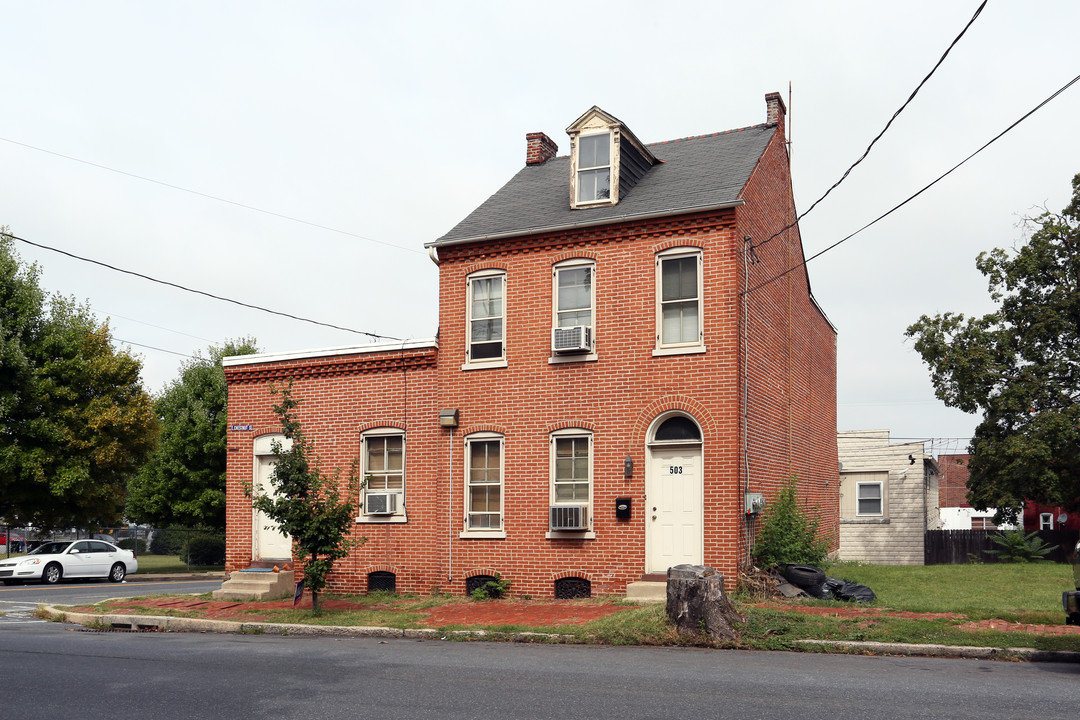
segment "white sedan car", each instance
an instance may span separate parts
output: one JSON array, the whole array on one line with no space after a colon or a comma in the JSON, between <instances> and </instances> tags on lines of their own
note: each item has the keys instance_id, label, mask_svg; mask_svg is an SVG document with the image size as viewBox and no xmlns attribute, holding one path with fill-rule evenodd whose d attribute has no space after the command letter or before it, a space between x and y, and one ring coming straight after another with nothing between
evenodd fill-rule
<instances>
[{"instance_id":1,"label":"white sedan car","mask_svg":"<svg viewBox=\"0 0 1080 720\"><path fill-rule=\"evenodd\" d=\"M133 552L121 549L109 543L96 540L54 541L41 546L24 556L0 560L0 579L7 585L22 581L39 581L49 584L55 584L63 578L85 578L96 577L107 578L112 582L122 582L128 574L136 572L138 564Z\"/></svg>"}]
</instances>

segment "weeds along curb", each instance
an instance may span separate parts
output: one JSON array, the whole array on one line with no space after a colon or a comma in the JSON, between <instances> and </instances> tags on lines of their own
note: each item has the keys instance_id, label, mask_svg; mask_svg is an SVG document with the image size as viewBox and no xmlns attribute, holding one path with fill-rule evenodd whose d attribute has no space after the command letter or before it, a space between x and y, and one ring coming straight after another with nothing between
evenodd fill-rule
<instances>
[{"instance_id":1,"label":"weeds along curb","mask_svg":"<svg viewBox=\"0 0 1080 720\"><path fill-rule=\"evenodd\" d=\"M436 629L403 629L363 626L328 626L297 624L246 622L144 615L79 613L59 610L49 606L42 606L41 610L52 620L76 624L99 629L155 631L310 636L329 636L424 640L479 640L533 642L576 642L575 636L529 632L511 633L476 630L441 631Z\"/></svg>"},{"instance_id":2,"label":"weeds along curb","mask_svg":"<svg viewBox=\"0 0 1080 720\"><path fill-rule=\"evenodd\" d=\"M887 643L867 641L831 641L806 639L793 641L793 645L825 651L832 650L863 652L875 655L896 655L930 657L962 658L1009 661L1080 663L1080 652L1070 651L1051 651L1028 648L1005 648L970 646L956 646L932 644L915 644Z\"/></svg>"}]
</instances>

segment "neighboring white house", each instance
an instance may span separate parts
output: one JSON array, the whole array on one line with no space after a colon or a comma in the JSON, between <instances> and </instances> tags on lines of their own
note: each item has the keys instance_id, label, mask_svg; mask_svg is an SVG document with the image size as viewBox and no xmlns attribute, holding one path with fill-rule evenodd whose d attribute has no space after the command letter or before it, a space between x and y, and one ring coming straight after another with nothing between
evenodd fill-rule
<instances>
[{"instance_id":1,"label":"neighboring white house","mask_svg":"<svg viewBox=\"0 0 1080 720\"><path fill-rule=\"evenodd\" d=\"M838 449L840 465L839 506L839 559L846 561L859 561L880 564L909 565L923 564L925 530L941 528L938 506L938 464L926 453L923 442L891 443L888 430L838 432Z\"/></svg>"},{"instance_id":2,"label":"neighboring white house","mask_svg":"<svg viewBox=\"0 0 1080 720\"><path fill-rule=\"evenodd\" d=\"M937 459L940 471L940 479L939 483L941 530L979 530L1012 529L1016 524L1007 524L997 525L994 521L996 510L992 508L984 511L974 510L967 501L967 485L969 478L968 463L971 455L965 454L940 454Z\"/></svg>"}]
</instances>

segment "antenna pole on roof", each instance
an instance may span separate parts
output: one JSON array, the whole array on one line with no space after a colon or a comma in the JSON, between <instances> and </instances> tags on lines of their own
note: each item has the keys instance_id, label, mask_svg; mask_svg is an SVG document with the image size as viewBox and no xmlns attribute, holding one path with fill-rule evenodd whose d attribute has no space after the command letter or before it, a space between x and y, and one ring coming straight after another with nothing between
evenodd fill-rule
<instances>
[{"instance_id":1,"label":"antenna pole on roof","mask_svg":"<svg viewBox=\"0 0 1080 720\"><path fill-rule=\"evenodd\" d=\"M792 140L792 84L789 79L789 89L788 112L787 123L786 123L788 135L787 142L789 161L789 167L790 165L790 160Z\"/></svg>"}]
</instances>

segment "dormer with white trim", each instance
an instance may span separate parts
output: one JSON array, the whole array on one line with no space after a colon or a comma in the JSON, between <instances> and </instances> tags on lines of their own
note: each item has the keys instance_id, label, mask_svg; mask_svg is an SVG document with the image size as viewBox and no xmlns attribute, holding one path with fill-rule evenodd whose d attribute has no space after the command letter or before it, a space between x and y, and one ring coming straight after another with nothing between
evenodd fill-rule
<instances>
[{"instance_id":1,"label":"dormer with white trim","mask_svg":"<svg viewBox=\"0 0 1080 720\"><path fill-rule=\"evenodd\" d=\"M625 196L648 170L659 161L621 121L594 105L593 107L567 128L571 146L570 208L577 209L617 204L621 196Z\"/></svg>"}]
</instances>

